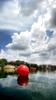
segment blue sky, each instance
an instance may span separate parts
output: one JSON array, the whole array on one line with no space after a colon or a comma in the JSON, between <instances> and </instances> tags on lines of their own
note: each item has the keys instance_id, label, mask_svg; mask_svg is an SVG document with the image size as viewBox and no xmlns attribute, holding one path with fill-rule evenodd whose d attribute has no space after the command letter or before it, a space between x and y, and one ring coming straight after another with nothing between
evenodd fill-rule
<instances>
[{"instance_id":1,"label":"blue sky","mask_svg":"<svg viewBox=\"0 0 56 100\"><path fill-rule=\"evenodd\" d=\"M9 61L13 60L17 60L17 59L26 61L30 63L45 64L56 64L56 1L54 0L0 0L0 58L5 58Z\"/></svg>"},{"instance_id":2,"label":"blue sky","mask_svg":"<svg viewBox=\"0 0 56 100\"><path fill-rule=\"evenodd\" d=\"M5 49L5 45L6 45L12 41L11 37L11 33L17 32L16 30L12 30L6 29L8 30L3 29L0 29L0 49Z\"/></svg>"},{"instance_id":3,"label":"blue sky","mask_svg":"<svg viewBox=\"0 0 56 100\"><path fill-rule=\"evenodd\" d=\"M8 30L0 30L0 50L1 48L4 49L6 44L10 43L11 39L10 35L10 31Z\"/></svg>"}]
</instances>

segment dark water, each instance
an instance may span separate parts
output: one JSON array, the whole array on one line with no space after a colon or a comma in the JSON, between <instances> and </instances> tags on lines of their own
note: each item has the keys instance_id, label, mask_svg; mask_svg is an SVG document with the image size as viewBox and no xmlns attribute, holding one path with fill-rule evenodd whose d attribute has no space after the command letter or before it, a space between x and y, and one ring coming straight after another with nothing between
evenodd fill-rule
<instances>
[{"instance_id":1,"label":"dark water","mask_svg":"<svg viewBox=\"0 0 56 100\"><path fill-rule=\"evenodd\" d=\"M25 81L27 85L25 87L25 83L23 87L22 85L23 84L19 85L20 82L18 82L17 77L18 76L9 76L11 75L7 76L7 78L1 79L0 80L0 96L3 100L3 97L8 100L8 99L13 100L11 99L17 100L15 99L20 100L56 100L56 72L52 72L48 73L49 72L44 73L38 72L35 74L30 74L29 76L29 80L27 80ZM21 81L22 83L22 80Z\"/></svg>"}]
</instances>

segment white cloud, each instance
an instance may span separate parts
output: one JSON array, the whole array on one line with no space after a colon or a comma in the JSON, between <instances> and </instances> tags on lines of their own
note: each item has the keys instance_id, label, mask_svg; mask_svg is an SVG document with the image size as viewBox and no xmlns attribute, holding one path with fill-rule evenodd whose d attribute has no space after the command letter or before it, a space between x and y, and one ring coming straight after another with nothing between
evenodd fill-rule
<instances>
[{"instance_id":1,"label":"white cloud","mask_svg":"<svg viewBox=\"0 0 56 100\"><path fill-rule=\"evenodd\" d=\"M0 60L1 58L5 58L9 61L13 61L18 60L18 59L24 61L22 60L27 61L27 58L20 55L19 56L19 51L18 50L14 51L15 50L7 49L6 51L2 49L1 48L0 55Z\"/></svg>"},{"instance_id":2,"label":"white cloud","mask_svg":"<svg viewBox=\"0 0 56 100\"><path fill-rule=\"evenodd\" d=\"M0 24L0 28L4 27L8 28L9 27L14 29L21 30L20 34L16 33L13 33L11 37L12 38L12 42L6 45L6 50L1 50L0 56L8 59L9 60L13 60L17 59L26 60L24 61L39 63L39 64L42 63L55 63L56 57L56 18L55 20L56 16L56 1L54 0L42 0L42 3L41 0L34 0L36 1L32 0L24 0L24 3L23 0L19 0L19 2L15 0L13 0L6 4L8 6L4 7L5 9L1 10L4 12L1 12L2 16L1 14L0 19L2 24ZM46 34L46 30L53 30L53 36L51 37ZM10 15L13 13L13 16ZM12 7L11 8L11 9L8 8Z\"/></svg>"},{"instance_id":3,"label":"white cloud","mask_svg":"<svg viewBox=\"0 0 56 100\"><path fill-rule=\"evenodd\" d=\"M21 0L19 1L21 8L21 12L24 16L28 16L32 14L38 7L42 2L44 0Z\"/></svg>"},{"instance_id":4,"label":"white cloud","mask_svg":"<svg viewBox=\"0 0 56 100\"><path fill-rule=\"evenodd\" d=\"M9 1L4 3L3 8L2 6L2 10L0 10L0 29L5 29L3 28L8 29L12 29L16 30L23 31L30 29L32 24L34 23L34 21L38 20L38 17L41 16L42 16L45 23L46 27L48 26L48 28L51 23L50 21L49 21L51 16L53 16L53 13L52 15L51 13L53 8L56 8L56 1L54 0L23 0L25 1L21 0L11 0ZM53 19L54 17L51 18ZM53 21L55 22L54 19Z\"/></svg>"},{"instance_id":5,"label":"white cloud","mask_svg":"<svg viewBox=\"0 0 56 100\"><path fill-rule=\"evenodd\" d=\"M26 31L27 32L21 32L20 34L16 33L15 32L11 38L12 38L12 43L9 43L6 47L11 49L18 50L24 50L31 47L30 46L29 44L30 42L30 32Z\"/></svg>"},{"instance_id":6,"label":"white cloud","mask_svg":"<svg viewBox=\"0 0 56 100\"><path fill-rule=\"evenodd\" d=\"M56 29L56 8L53 8L51 14L52 15L50 20L51 24L51 27L55 29Z\"/></svg>"},{"instance_id":7,"label":"white cloud","mask_svg":"<svg viewBox=\"0 0 56 100\"><path fill-rule=\"evenodd\" d=\"M20 31L23 31L30 28L33 22L35 21L36 17L34 16L37 16L35 12L35 10L32 15L33 16L29 16L27 17L23 15L22 16L21 9L21 5L20 5L18 0L13 0L6 2L3 6L1 11L0 9L0 29L12 29ZM23 8L22 7L22 9L23 9Z\"/></svg>"},{"instance_id":8,"label":"white cloud","mask_svg":"<svg viewBox=\"0 0 56 100\"><path fill-rule=\"evenodd\" d=\"M11 60L18 59L22 59L23 57L23 61L25 58L25 61L28 61L28 57L30 61L32 61L31 58L31 56L35 54L36 55L38 55L40 63L41 61L41 60L39 56L39 53L46 49L47 43L46 43L48 40L48 38L46 34L44 24L42 26L42 18L40 17L38 21L32 25L31 31L29 32L30 31L21 32L20 34L16 33L15 33L11 36L12 40L12 42L5 46L9 49L6 51L6 56L8 60L10 59ZM41 22L40 24L40 20L41 18ZM35 57L35 59L34 62L36 59ZM34 40L35 38L35 42Z\"/></svg>"},{"instance_id":9,"label":"white cloud","mask_svg":"<svg viewBox=\"0 0 56 100\"><path fill-rule=\"evenodd\" d=\"M12 42L6 45L7 50L5 51L2 50L1 52L1 56L2 55L9 60L14 60L19 59L34 63L39 63L37 64L46 63L53 63L52 60L53 59L55 59L56 57L56 55L54 58L53 51L56 47L55 48L56 41L55 43L54 37L56 40L56 35L54 32L53 34L53 38L49 38L46 33L45 23L42 22L42 17L40 16L38 21L33 24L31 29L29 33L29 31L21 32L19 33L21 34L15 33L13 33L11 37L12 38Z\"/></svg>"}]
</instances>

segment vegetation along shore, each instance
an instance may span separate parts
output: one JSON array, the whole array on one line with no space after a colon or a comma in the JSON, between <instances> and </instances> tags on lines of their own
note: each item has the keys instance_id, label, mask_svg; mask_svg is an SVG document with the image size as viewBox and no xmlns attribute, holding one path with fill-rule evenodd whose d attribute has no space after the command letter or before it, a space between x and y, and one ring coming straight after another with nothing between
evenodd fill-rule
<instances>
[{"instance_id":1,"label":"vegetation along shore","mask_svg":"<svg viewBox=\"0 0 56 100\"><path fill-rule=\"evenodd\" d=\"M30 70L30 73L36 73L38 71L43 71L44 72L48 70L49 71L56 71L56 65L48 65L42 64L44 65L32 64L22 61L20 61L18 60L9 62L5 59L0 59L0 78L5 77L9 74L12 75L18 74L16 72L17 68L20 64L24 64L28 66Z\"/></svg>"}]
</instances>

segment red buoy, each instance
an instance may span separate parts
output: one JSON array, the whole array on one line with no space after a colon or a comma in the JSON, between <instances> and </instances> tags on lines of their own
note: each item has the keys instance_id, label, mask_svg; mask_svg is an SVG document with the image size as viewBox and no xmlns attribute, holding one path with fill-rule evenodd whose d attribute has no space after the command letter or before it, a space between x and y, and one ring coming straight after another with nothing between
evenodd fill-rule
<instances>
[{"instance_id":1,"label":"red buoy","mask_svg":"<svg viewBox=\"0 0 56 100\"><path fill-rule=\"evenodd\" d=\"M23 76L28 77L29 73L29 69L26 65L22 64L19 66L18 65L17 72L20 76Z\"/></svg>"}]
</instances>

